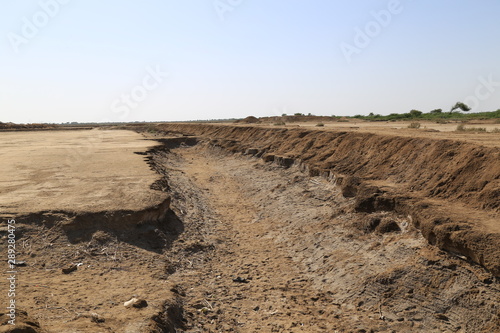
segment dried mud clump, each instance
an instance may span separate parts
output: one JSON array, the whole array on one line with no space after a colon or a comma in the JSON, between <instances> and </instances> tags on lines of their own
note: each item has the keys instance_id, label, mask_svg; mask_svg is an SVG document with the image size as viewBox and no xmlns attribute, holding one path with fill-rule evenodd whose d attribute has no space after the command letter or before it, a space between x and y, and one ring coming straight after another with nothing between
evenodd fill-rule
<instances>
[{"instance_id":1,"label":"dried mud clump","mask_svg":"<svg viewBox=\"0 0 500 333\"><path fill-rule=\"evenodd\" d=\"M40 324L29 316L25 310L16 309L15 325L11 325L9 322L11 319L7 313L0 313L0 332L3 333L45 333L45 331L41 329Z\"/></svg>"},{"instance_id":2,"label":"dried mud clump","mask_svg":"<svg viewBox=\"0 0 500 333\"><path fill-rule=\"evenodd\" d=\"M354 228L359 230L366 234L375 232L376 233L382 234L401 231L399 224L390 216L378 215L365 215L361 218L353 223Z\"/></svg>"},{"instance_id":3,"label":"dried mud clump","mask_svg":"<svg viewBox=\"0 0 500 333\"><path fill-rule=\"evenodd\" d=\"M360 212L371 213L379 211L394 211L396 204L395 198L388 194L373 186L363 186L363 185L358 188L356 192L355 199L354 208L356 212Z\"/></svg>"},{"instance_id":4,"label":"dried mud clump","mask_svg":"<svg viewBox=\"0 0 500 333\"><path fill-rule=\"evenodd\" d=\"M357 192L359 187L361 183L360 179L357 177L346 177L344 178L340 178L338 182L340 186L341 190L343 196L347 198L356 197Z\"/></svg>"},{"instance_id":5,"label":"dried mud clump","mask_svg":"<svg viewBox=\"0 0 500 333\"><path fill-rule=\"evenodd\" d=\"M179 300L171 302L164 302L163 307L164 311L152 317L152 321L149 332L154 333L161 333L165 332L170 333L174 333L186 330L186 323L187 321L184 317L184 310L181 305Z\"/></svg>"}]
</instances>

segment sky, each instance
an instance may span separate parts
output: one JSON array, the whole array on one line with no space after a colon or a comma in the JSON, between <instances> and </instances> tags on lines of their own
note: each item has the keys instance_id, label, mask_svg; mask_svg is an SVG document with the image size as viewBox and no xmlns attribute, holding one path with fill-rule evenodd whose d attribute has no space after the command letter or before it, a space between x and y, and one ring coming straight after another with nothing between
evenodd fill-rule
<instances>
[{"instance_id":1,"label":"sky","mask_svg":"<svg viewBox=\"0 0 500 333\"><path fill-rule=\"evenodd\" d=\"M144 121L171 121L271 116L299 113L332 116L402 113L415 109L426 112L438 108L447 110L458 101L466 102L474 112L500 110L500 2L495 0L419 0L350 1L330 0L135 0L48 0L30 1L0 0L0 122L32 123Z\"/></svg>"}]
</instances>

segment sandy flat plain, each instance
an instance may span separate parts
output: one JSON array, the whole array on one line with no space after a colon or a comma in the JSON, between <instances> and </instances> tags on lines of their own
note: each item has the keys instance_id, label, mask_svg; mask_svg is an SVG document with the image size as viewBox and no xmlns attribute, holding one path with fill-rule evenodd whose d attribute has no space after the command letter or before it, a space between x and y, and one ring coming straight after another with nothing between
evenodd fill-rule
<instances>
[{"instance_id":1,"label":"sandy flat plain","mask_svg":"<svg viewBox=\"0 0 500 333\"><path fill-rule=\"evenodd\" d=\"M50 210L55 211L96 212L122 209L131 210L143 209L164 199L164 194L150 189L150 185L159 177L144 161L145 156L134 152L145 152L157 142L143 139L141 135L131 131L113 130L80 130L71 131L0 132L0 169L0 209L3 214L29 213Z\"/></svg>"}]
</instances>

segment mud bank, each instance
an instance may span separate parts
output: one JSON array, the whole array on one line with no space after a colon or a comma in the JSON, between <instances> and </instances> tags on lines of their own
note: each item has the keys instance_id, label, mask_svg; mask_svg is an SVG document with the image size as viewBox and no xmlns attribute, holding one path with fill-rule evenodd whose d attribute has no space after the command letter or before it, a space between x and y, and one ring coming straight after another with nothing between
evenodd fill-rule
<instances>
[{"instance_id":1,"label":"mud bank","mask_svg":"<svg viewBox=\"0 0 500 333\"><path fill-rule=\"evenodd\" d=\"M464 256L488 269L496 276L500 276L500 226L499 222L500 204L500 149L454 141L377 135L368 133L334 132L294 129L275 129L235 126L190 124L162 124L156 128L162 132L184 136L196 136L209 141L211 145L236 153L253 155L286 167L296 164L309 175L326 177L342 187L344 196L356 198L356 210L365 212L392 211L409 215L413 223L422 233L428 241L442 249Z\"/></svg>"}]
</instances>

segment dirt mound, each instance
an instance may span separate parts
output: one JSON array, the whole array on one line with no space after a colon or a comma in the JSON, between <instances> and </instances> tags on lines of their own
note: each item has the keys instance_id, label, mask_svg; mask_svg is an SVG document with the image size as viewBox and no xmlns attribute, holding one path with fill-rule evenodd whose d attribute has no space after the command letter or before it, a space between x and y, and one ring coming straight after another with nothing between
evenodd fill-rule
<instances>
[{"instance_id":1,"label":"dirt mound","mask_svg":"<svg viewBox=\"0 0 500 333\"><path fill-rule=\"evenodd\" d=\"M253 116L249 116L245 118L240 120L235 121L235 123L251 124L260 123L260 120L257 118Z\"/></svg>"},{"instance_id":2,"label":"dirt mound","mask_svg":"<svg viewBox=\"0 0 500 333\"><path fill-rule=\"evenodd\" d=\"M189 124L163 124L157 128L169 133L200 136L209 139L212 145L233 152L249 153L286 167L296 163L311 176L324 176L342 185L346 196L356 196L358 211L372 212L380 210L393 210L411 215L414 223L429 241L445 249L465 255L500 276L500 250L498 246L500 199L500 149L475 145L470 143L446 140L375 135L370 133L334 132L294 129L270 129L266 128Z\"/></svg>"}]
</instances>

